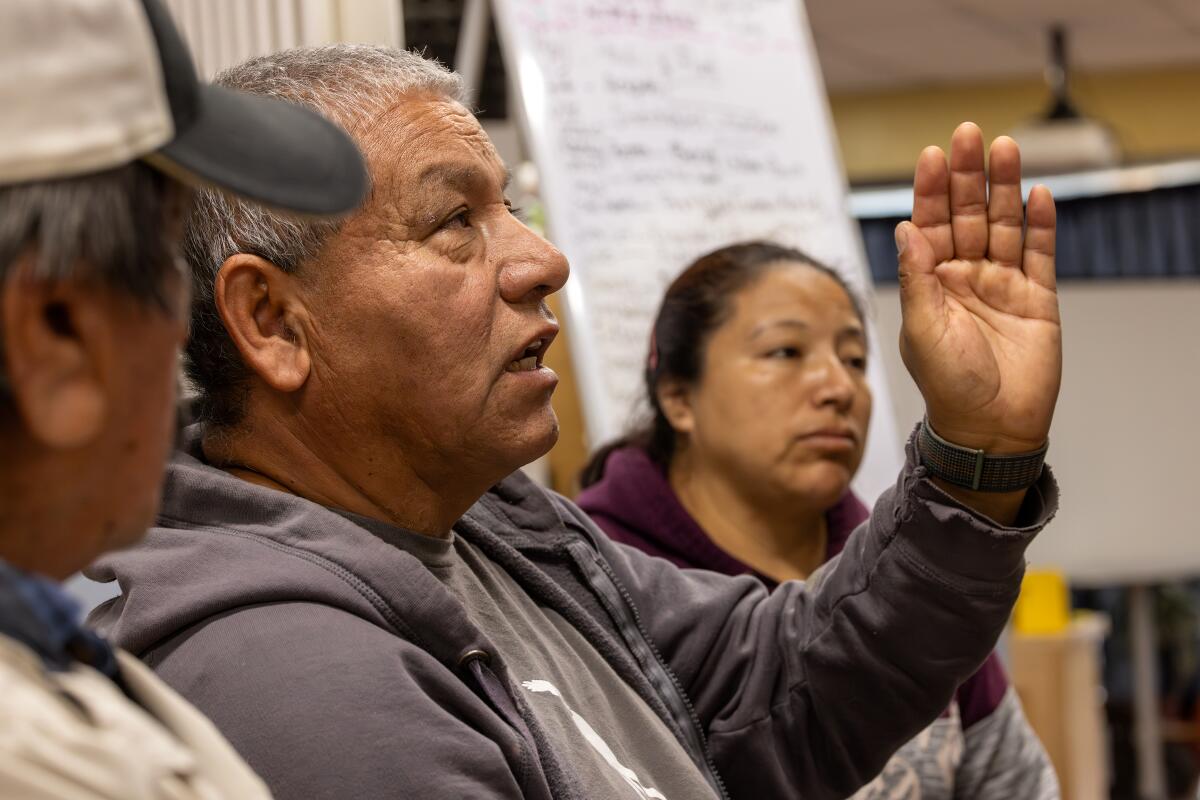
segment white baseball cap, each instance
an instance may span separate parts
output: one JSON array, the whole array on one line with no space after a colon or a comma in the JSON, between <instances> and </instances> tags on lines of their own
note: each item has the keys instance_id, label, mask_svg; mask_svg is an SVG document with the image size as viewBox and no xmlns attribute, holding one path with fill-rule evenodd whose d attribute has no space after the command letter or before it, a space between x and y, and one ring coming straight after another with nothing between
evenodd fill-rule
<instances>
[{"instance_id":1,"label":"white baseball cap","mask_svg":"<svg viewBox=\"0 0 1200 800\"><path fill-rule=\"evenodd\" d=\"M140 158L183 182L214 185L271 206L312 215L343 213L357 206L366 194L367 176L361 153L343 130L314 112L291 103L199 83L188 51L167 12L156 0L0 0L0 184L67 177L105 170Z\"/></svg>"}]
</instances>

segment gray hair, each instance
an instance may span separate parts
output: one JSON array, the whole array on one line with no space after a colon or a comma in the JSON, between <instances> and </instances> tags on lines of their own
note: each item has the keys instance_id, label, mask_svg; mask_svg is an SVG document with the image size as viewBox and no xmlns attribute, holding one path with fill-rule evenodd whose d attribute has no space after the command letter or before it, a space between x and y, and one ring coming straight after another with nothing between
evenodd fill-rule
<instances>
[{"instance_id":1,"label":"gray hair","mask_svg":"<svg viewBox=\"0 0 1200 800\"><path fill-rule=\"evenodd\" d=\"M225 260L237 253L255 254L291 274L316 255L326 240L340 229L340 220L297 219L211 189L200 191L187 225L185 252L193 273L193 301L191 334L185 355L185 370L198 394L195 408L200 421L216 427L229 426L239 422L249 375L217 312L214 296L215 277ZM256 58L218 74L216 83L242 91L284 99L318 111L340 125L359 141L372 122L408 95L422 93L466 103L461 77L419 53L377 46L340 44L288 50Z\"/></svg>"},{"instance_id":2,"label":"gray hair","mask_svg":"<svg viewBox=\"0 0 1200 800\"><path fill-rule=\"evenodd\" d=\"M124 166L83 176L0 186L0 285L4 284L22 252L33 251L34 259L28 279L50 281L84 281L126 292L135 298L168 310L162 291L165 276L178 268L178 248L169 231L167 216L172 191L181 191L170 179L139 161ZM6 395L6 378L0 362L0 400Z\"/></svg>"}]
</instances>

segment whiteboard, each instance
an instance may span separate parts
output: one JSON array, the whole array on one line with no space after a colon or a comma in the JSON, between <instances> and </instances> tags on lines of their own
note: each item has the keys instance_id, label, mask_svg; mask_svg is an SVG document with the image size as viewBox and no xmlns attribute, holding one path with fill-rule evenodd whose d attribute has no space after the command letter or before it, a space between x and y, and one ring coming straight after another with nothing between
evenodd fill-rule
<instances>
[{"instance_id":1,"label":"whiteboard","mask_svg":"<svg viewBox=\"0 0 1200 800\"><path fill-rule=\"evenodd\" d=\"M620 435L641 407L642 376L654 314L667 284L698 255L736 241L759 237L797 246L839 271L864 299L872 289L857 225L849 215L846 183L835 143L829 111L802 3L796 0L495 0L494 9L508 68L516 80L529 147L537 165L550 236L570 260L573 274L565 289L567 322L590 443L597 445ZM875 401L865 458L854 486L867 501L895 482L903 453L880 357L875 356L867 370ZM873 352L881 347L872 322L867 323Z\"/></svg>"}]
</instances>

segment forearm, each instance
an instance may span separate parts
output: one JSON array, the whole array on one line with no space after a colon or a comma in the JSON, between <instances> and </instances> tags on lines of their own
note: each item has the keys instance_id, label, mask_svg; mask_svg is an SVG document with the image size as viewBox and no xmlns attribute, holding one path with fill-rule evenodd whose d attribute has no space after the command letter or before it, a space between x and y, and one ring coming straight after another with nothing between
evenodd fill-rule
<instances>
[{"instance_id":1,"label":"forearm","mask_svg":"<svg viewBox=\"0 0 1200 800\"><path fill-rule=\"evenodd\" d=\"M959 683L974 671L990 650L1003 627L1016 596L1023 571L1025 547L1050 516L1055 505L1053 479L1048 473L1008 519L1018 526L997 524L992 515L959 504L954 496L910 473L895 491L895 505L882 500L873 513L872 528L858 531L836 569L847 574L824 577L815 606L816 623L829 625L806 649L804 669L809 696L795 701L811 703L832 731L808 731L808 736L823 735L861 764L876 756L870 745L890 752L939 715ZM900 520L890 538L878 523L894 514ZM838 708L840 697L854 697L850 706ZM876 556L871 550L880 541L887 542Z\"/></svg>"},{"instance_id":2,"label":"forearm","mask_svg":"<svg viewBox=\"0 0 1200 800\"><path fill-rule=\"evenodd\" d=\"M880 499L869 523L854 534L838 562L823 572L820 586L788 582L767 597L760 583L701 572L677 572L663 562L600 543L649 627L649 635L682 682L708 735L719 769L737 795L766 796L802 791L808 797L846 797L875 774L894 750L943 711L957 685L975 671L991 649L1008 616L1020 585L1025 547L1048 518L1056 501L1052 478L1047 473L1021 512L1029 518L1025 528L1003 527L962 505L922 477L910 446L908 464L897 487Z\"/></svg>"}]
</instances>

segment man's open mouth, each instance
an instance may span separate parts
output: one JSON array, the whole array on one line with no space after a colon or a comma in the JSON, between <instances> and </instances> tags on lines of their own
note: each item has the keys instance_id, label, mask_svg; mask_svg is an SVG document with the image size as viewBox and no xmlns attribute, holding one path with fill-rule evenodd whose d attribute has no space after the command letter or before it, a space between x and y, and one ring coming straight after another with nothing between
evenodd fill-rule
<instances>
[{"instance_id":1,"label":"man's open mouth","mask_svg":"<svg viewBox=\"0 0 1200 800\"><path fill-rule=\"evenodd\" d=\"M518 372L535 371L542 366L544 354L553 340L553 336L543 336L536 339L524 348L522 352L506 366L505 372Z\"/></svg>"}]
</instances>

